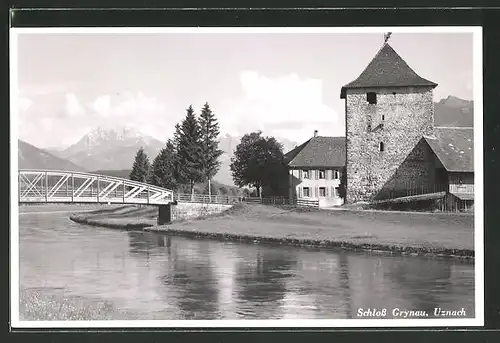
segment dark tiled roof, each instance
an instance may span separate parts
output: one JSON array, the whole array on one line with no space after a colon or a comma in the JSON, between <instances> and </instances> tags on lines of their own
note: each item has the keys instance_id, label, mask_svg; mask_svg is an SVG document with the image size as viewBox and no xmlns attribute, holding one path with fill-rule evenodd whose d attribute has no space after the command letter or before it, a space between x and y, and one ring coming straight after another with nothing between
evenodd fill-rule
<instances>
[{"instance_id":1,"label":"dark tiled roof","mask_svg":"<svg viewBox=\"0 0 500 343\"><path fill-rule=\"evenodd\" d=\"M424 138L434 153L448 172L474 172L474 145L473 128L452 128L436 127L434 131L434 136L424 136Z\"/></svg>"},{"instance_id":2,"label":"dark tiled roof","mask_svg":"<svg viewBox=\"0 0 500 343\"><path fill-rule=\"evenodd\" d=\"M343 99L346 95L346 89L353 88L388 87L415 86L429 86L436 87L437 84L421 77L398 55L390 45L386 43L383 46L361 74L357 79L342 87L340 97Z\"/></svg>"},{"instance_id":3,"label":"dark tiled roof","mask_svg":"<svg viewBox=\"0 0 500 343\"><path fill-rule=\"evenodd\" d=\"M293 149L284 155L285 162L288 164L290 162L296 157L298 153L300 153L307 143L309 143L312 138L310 139L298 146L297 146Z\"/></svg>"},{"instance_id":4,"label":"dark tiled roof","mask_svg":"<svg viewBox=\"0 0 500 343\"><path fill-rule=\"evenodd\" d=\"M312 138L296 148L292 150L285 155L289 167L343 167L346 163L346 142L345 137L327 137L317 136Z\"/></svg>"}]
</instances>

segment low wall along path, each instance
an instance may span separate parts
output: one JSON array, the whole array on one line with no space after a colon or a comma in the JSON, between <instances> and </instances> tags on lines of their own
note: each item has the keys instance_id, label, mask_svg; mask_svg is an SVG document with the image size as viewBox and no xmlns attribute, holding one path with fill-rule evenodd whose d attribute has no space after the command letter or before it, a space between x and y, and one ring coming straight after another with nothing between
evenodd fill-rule
<instances>
[{"instance_id":1,"label":"low wall along path","mask_svg":"<svg viewBox=\"0 0 500 343\"><path fill-rule=\"evenodd\" d=\"M192 219L205 217L210 215L219 214L232 207L234 205L220 204L213 204L191 203L179 203L176 205L172 205L171 216L172 214L172 221L176 221Z\"/></svg>"}]
</instances>

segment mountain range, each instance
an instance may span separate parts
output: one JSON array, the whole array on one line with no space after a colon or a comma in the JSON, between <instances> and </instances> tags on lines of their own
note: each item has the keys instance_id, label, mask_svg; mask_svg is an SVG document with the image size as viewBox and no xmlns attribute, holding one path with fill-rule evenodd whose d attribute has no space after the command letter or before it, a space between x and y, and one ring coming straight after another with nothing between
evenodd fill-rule
<instances>
[{"instance_id":1,"label":"mountain range","mask_svg":"<svg viewBox=\"0 0 500 343\"><path fill-rule=\"evenodd\" d=\"M18 167L21 169L52 169L56 170L79 171L86 171L84 168L66 159L61 158L55 155L21 140L18 140Z\"/></svg>"},{"instance_id":2,"label":"mountain range","mask_svg":"<svg viewBox=\"0 0 500 343\"><path fill-rule=\"evenodd\" d=\"M159 140L141 133L131 128L125 128L113 130L108 130L101 128L97 128L83 136L79 141L66 148L60 148L40 149L26 142L19 140L19 168L26 169L50 169L84 171L117 171L125 175L131 168L137 150L142 146L149 157L151 162L165 143ZM471 127L473 123L473 102L450 96L435 103L435 126ZM214 180L227 185L234 185L229 167L231 158L241 138L225 134L220 136L219 147L223 152L220 158L221 167ZM284 152L289 151L302 142L294 142L276 137L283 145Z\"/></svg>"},{"instance_id":3,"label":"mountain range","mask_svg":"<svg viewBox=\"0 0 500 343\"><path fill-rule=\"evenodd\" d=\"M435 126L458 127L473 127L473 101L464 100L453 96L449 96L446 98L442 99L434 105L435 116L434 120Z\"/></svg>"},{"instance_id":4,"label":"mountain range","mask_svg":"<svg viewBox=\"0 0 500 343\"><path fill-rule=\"evenodd\" d=\"M130 169L134 161L135 155L138 149L142 146L151 160L155 157L164 145L161 141L141 133L131 128L124 128L117 130L108 130L98 127L98 128L84 135L79 141L63 150L59 150L51 149L49 152L61 158L66 159L89 170L105 170Z\"/></svg>"}]
</instances>

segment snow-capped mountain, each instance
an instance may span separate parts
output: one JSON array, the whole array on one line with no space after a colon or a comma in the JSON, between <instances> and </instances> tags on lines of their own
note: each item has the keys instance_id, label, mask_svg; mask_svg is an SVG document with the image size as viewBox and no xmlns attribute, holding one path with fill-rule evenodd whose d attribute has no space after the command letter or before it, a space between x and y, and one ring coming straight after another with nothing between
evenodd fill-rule
<instances>
[{"instance_id":1,"label":"snow-capped mountain","mask_svg":"<svg viewBox=\"0 0 500 343\"><path fill-rule=\"evenodd\" d=\"M87 170L127 169L131 168L137 151L142 146L152 162L159 151L164 145L164 142L143 134L133 128L109 129L98 127L85 135L76 143L58 153L60 157L65 158L77 164L84 166Z\"/></svg>"},{"instance_id":2,"label":"snow-capped mountain","mask_svg":"<svg viewBox=\"0 0 500 343\"><path fill-rule=\"evenodd\" d=\"M163 148L165 143L152 137L143 134L133 128L107 129L98 127L85 135L74 144L62 150L54 148L50 149L50 153L61 158L66 159L91 171L122 170L130 170L132 166L137 150L142 146L147 154L151 162L156 156L160 149ZM214 180L227 185L233 185L233 182L229 166L235 150L237 146L241 141L241 137L227 134L222 134L219 139L219 148L225 152L220 156L221 166ZM276 137L283 145L283 149L285 153L295 147L297 143Z\"/></svg>"}]
</instances>

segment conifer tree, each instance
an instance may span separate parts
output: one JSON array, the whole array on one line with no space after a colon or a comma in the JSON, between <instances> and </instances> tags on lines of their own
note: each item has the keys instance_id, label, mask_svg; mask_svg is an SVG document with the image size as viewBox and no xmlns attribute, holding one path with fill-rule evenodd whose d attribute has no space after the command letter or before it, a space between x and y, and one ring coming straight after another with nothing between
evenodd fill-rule
<instances>
[{"instance_id":1,"label":"conifer tree","mask_svg":"<svg viewBox=\"0 0 500 343\"><path fill-rule=\"evenodd\" d=\"M175 130L173 136L172 142L173 146L174 174L174 178L177 186L176 190L179 192L183 192L183 187L186 182L183 178L182 174L182 170L180 168L179 154L180 138L182 134L181 126L178 122L175 126Z\"/></svg>"},{"instance_id":2,"label":"conifer tree","mask_svg":"<svg viewBox=\"0 0 500 343\"><path fill-rule=\"evenodd\" d=\"M180 129L177 140L177 156L176 160L177 166L177 179L183 184L189 184L191 194L193 194L195 183L203 181L202 159L201 138L201 132L199 124L195 116L192 106L188 107L186 116L179 127Z\"/></svg>"},{"instance_id":3,"label":"conifer tree","mask_svg":"<svg viewBox=\"0 0 500 343\"><path fill-rule=\"evenodd\" d=\"M219 169L221 164L218 158L222 155L223 151L218 148L219 143L218 138L220 132L219 129L219 125L215 115L210 108L208 103L205 103L202 109L199 117L199 121L201 133L201 146L202 156L201 165L203 172L203 176L204 180L208 181L208 187L207 185L209 195L211 195L211 179L215 176Z\"/></svg>"},{"instance_id":4,"label":"conifer tree","mask_svg":"<svg viewBox=\"0 0 500 343\"><path fill-rule=\"evenodd\" d=\"M151 168L150 179L150 183L154 185L166 188L171 190L176 188L175 171L176 164L175 161L175 155L174 146L173 142L169 139L164 147L155 158L152 164Z\"/></svg>"},{"instance_id":5,"label":"conifer tree","mask_svg":"<svg viewBox=\"0 0 500 343\"><path fill-rule=\"evenodd\" d=\"M149 178L150 165L148 157L142 146L136 154L132 169L130 173L129 178L130 180L147 183Z\"/></svg>"}]
</instances>

